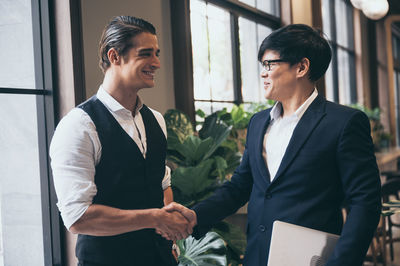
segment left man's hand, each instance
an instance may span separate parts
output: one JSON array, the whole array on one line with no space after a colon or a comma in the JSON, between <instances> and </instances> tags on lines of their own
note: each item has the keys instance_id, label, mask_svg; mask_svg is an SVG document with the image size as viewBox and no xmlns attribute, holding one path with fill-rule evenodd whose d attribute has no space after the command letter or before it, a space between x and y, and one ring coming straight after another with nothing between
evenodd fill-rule
<instances>
[{"instance_id":1,"label":"left man's hand","mask_svg":"<svg viewBox=\"0 0 400 266\"><path fill-rule=\"evenodd\" d=\"M189 223L189 228L190 226L189 232L186 233L189 235L192 233L193 228L197 223L197 217L195 212L194 211L187 208L182 205L175 202L171 202L171 203L164 207L165 208L162 208L168 212L174 213L172 212L177 212L186 218ZM171 239L171 236L168 235L164 232L157 230L156 231L157 233L161 235L165 238L169 240L177 240L175 239Z\"/></svg>"}]
</instances>

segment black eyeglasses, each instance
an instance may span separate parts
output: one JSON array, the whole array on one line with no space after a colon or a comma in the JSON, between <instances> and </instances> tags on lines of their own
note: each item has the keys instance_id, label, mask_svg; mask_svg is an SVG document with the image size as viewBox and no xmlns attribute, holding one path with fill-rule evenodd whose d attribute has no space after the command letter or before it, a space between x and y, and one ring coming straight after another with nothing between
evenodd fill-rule
<instances>
[{"instance_id":1,"label":"black eyeglasses","mask_svg":"<svg viewBox=\"0 0 400 266\"><path fill-rule=\"evenodd\" d=\"M277 59L273 60L265 60L261 63L264 70L269 71L271 71L271 64L277 63L280 62L288 62L285 60L280 59Z\"/></svg>"}]
</instances>

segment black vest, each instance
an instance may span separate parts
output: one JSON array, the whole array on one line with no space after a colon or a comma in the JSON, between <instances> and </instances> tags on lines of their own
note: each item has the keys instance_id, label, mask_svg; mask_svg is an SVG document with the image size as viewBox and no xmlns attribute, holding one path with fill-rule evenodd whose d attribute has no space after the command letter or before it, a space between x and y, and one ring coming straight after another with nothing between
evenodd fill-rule
<instances>
[{"instance_id":1,"label":"black vest","mask_svg":"<svg viewBox=\"0 0 400 266\"><path fill-rule=\"evenodd\" d=\"M77 107L83 109L91 118L95 125L102 148L102 153L100 161L96 167L95 182L98 191L93 200L93 204L100 204L121 209L138 209L159 208L163 207L163 195L162 182L165 172L165 163L167 143L164 134L152 112L147 106L143 105L140 111L145 127L147 142L146 160L136 144L123 129L108 110L95 96L94 96ZM113 236L102 237L79 235L76 247L76 254L79 260L112 265L168 265L171 261L171 242L164 239L152 229L146 229Z\"/></svg>"}]
</instances>

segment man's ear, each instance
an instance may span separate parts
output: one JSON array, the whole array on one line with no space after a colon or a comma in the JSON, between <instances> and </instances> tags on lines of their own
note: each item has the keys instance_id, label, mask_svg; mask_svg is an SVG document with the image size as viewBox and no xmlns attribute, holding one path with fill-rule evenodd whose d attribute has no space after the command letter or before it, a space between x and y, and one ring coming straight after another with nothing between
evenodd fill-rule
<instances>
[{"instance_id":1,"label":"man's ear","mask_svg":"<svg viewBox=\"0 0 400 266\"><path fill-rule=\"evenodd\" d=\"M308 73L310 69L310 62L308 58L303 58L298 64L297 77L302 78L300 77L304 77L309 74Z\"/></svg>"},{"instance_id":2,"label":"man's ear","mask_svg":"<svg viewBox=\"0 0 400 266\"><path fill-rule=\"evenodd\" d=\"M116 48L112 48L108 50L107 55L110 63L116 65L120 64L121 60L121 58L118 53L115 49Z\"/></svg>"}]
</instances>

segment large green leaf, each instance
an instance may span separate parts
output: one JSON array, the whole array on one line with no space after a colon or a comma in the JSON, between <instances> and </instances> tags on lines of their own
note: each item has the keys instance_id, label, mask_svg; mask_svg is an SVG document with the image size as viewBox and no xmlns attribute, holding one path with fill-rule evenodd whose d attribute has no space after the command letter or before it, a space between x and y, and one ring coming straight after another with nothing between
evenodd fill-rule
<instances>
[{"instance_id":1,"label":"large green leaf","mask_svg":"<svg viewBox=\"0 0 400 266\"><path fill-rule=\"evenodd\" d=\"M241 256L244 255L246 247L246 234L237 226L223 221L213 226L213 231L217 232L225 241L227 244L228 252L228 256L229 260L240 261Z\"/></svg>"},{"instance_id":2,"label":"large green leaf","mask_svg":"<svg viewBox=\"0 0 400 266\"><path fill-rule=\"evenodd\" d=\"M196 266L219 265L223 266L227 265L226 260L226 256L213 253L211 253L212 251L224 248L225 246L224 242L217 233L213 232L209 232L202 238L198 240L190 236L183 240L178 240L177 244L179 248L180 254L178 258L179 262L179 266Z\"/></svg>"},{"instance_id":3,"label":"large green leaf","mask_svg":"<svg viewBox=\"0 0 400 266\"><path fill-rule=\"evenodd\" d=\"M179 167L173 171L171 178L172 185L176 187L180 190L183 195L190 197L195 197L195 195L202 192L215 183L214 179L209 178L209 175L214 162L211 158L207 160L203 161L196 166L192 167Z\"/></svg>"},{"instance_id":4,"label":"large green leaf","mask_svg":"<svg viewBox=\"0 0 400 266\"><path fill-rule=\"evenodd\" d=\"M205 139L211 137L214 141L212 146L204 157L204 159L206 159L210 157L215 151L226 139L230 132L232 127L231 126L227 126L220 121L216 113L215 113L205 118L203 127L199 132L199 134L200 138Z\"/></svg>"},{"instance_id":5,"label":"large green leaf","mask_svg":"<svg viewBox=\"0 0 400 266\"><path fill-rule=\"evenodd\" d=\"M214 156L215 164L215 169L212 173L212 175L218 175L219 179L222 181L224 181L226 176L226 170L228 166L226 161L223 157L219 156Z\"/></svg>"},{"instance_id":6,"label":"large green leaf","mask_svg":"<svg viewBox=\"0 0 400 266\"><path fill-rule=\"evenodd\" d=\"M188 116L184 113L179 110L175 109L169 109L164 115L164 117L166 124L168 136L168 142L172 141L171 140L175 141L178 140L181 144L188 136L193 135L193 126Z\"/></svg>"},{"instance_id":7,"label":"large green leaf","mask_svg":"<svg viewBox=\"0 0 400 266\"><path fill-rule=\"evenodd\" d=\"M185 166L195 165L202 160L207 159L206 156L209 150L213 148L214 142L211 138L207 138L203 140L196 136L191 135L187 137L183 143L177 143L175 146L175 150L181 154L185 159L186 163Z\"/></svg>"}]
</instances>

